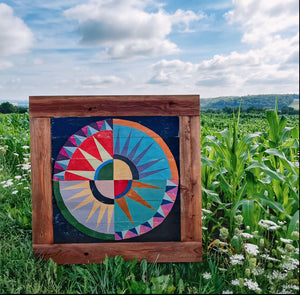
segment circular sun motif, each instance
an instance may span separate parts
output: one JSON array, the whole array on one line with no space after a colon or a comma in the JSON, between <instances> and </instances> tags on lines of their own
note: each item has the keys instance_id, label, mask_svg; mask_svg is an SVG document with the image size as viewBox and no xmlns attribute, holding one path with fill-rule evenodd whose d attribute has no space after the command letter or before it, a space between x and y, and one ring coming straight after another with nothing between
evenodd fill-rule
<instances>
[{"instance_id":1,"label":"circular sun motif","mask_svg":"<svg viewBox=\"0 0 300 295\"><path fill-rule=\"evenodd\" d=\"M175 160L170 150L162 138L150 129L138 123L120 119L108 119L102 121L98 121L84 127L70 137L61 149L54 165L53 178L54 193L59 209L68 222L82 232L93 237L109 240L119 240L131 238L147 233L162 223L171 210L177 197L179 178Z\"/></svg>"}]
</instances>

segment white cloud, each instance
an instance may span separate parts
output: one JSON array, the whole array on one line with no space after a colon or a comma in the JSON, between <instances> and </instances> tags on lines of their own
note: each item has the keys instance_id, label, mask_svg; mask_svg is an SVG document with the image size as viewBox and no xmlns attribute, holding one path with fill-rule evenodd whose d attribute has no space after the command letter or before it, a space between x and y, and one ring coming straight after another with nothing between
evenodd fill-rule
<instances>
[{"instance_id":1,"label":"white cloud","mask_svg":"<svg viewBox=\"0 0 300 295\"><path fill-rule=\"evenodd\" d=\"M280 34L284 33L285 30L293 28L297 30L299 23L299 0L284 0L286 1L278 0L245 0L241 1L237 0L233 0L234 9L225 14L226 19L231 23L241 25L243 32L242 42L249 44L265 44L269 43Z\"/></svg>"},{"instance_id":2,"label":"white cloud","mask_svg":"<svg viewBox=\"0 0 300 295\"><path fill-rule=\"evenodd\" d=\"M166 38L172 32L172 28L177 26L184 30L189 30L190 23L204 17L203 13L198 15L191 11L178 10L173 14L169 14L160 7L154 12L149 12L146 7L149 1L135 0L91 0L86 4L78 5L65 11L66 18L78 21L82 44L91 45L98 45L106 48L107 54L112 58L129 58L135 56L150 56L167 55L180 52L176 44Z\"/></svg>"},{"instance_id":3,"label":"white cloud","mask_svg":"<svg viewBox=\"0 0 300 295\"><path fill-rule=\"evenodd\" d=\"M15 16L12 8L4 3L0 3L0 55L6 55L6 56L15 54L24 53L32 46L34 38L32 32L21 19Z\"/></svg>"},{"instance_id":4,"label":"white cloud","mask_svg":"<svg viewBox=\"0 0 300 295\"><path fill-rule=\"evenodd\" d=\"M80 87L85 88L101 88L104 86L108 86L112 84L123 84L124 82L122 79L116 76L110 75L112 76L91 76L87 78L80 79L79 83Z\"/></svg>"},{"instance_id":5,"label":"white cloud","mask_svg":"<svg viewBox=\"0 0 300 295\"><path fill-rule=\"evenodd\" d=\"M211 58L195 64L178 60L163 60L153 65L152 69L153 74L147 83L170 87L175 85L178 90L188 88L192 90L196 87L203 93L207 93L219 91L221 95L237 95L253 93L299 93L299 57L298 4L298 0L279 1L275 0L251 0L239 1L233 0L234 8L225 17L233 24L239 23L244 33L241 41L248 43L251 47L242 52L233 51L229 54L216 54Z\"/></svg>"}]
</instances>

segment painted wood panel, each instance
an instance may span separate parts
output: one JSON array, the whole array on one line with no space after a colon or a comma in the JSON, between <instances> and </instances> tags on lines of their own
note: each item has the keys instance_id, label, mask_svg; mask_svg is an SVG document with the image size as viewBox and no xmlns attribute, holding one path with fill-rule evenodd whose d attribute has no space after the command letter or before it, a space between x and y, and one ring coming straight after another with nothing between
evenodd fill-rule
<instances>
[{"instance_id":1,"label":"painted wood panel","mask_svg":"<svg viewBox=\"0 0 300 295\"><path fill-rule=\"evenodd\" d=\"M33 227L33 248L35 257L53 258L58 264L81 263L101 263L106 256L122 255L125 260L136 258L140 261L145 258L149 262L193 262L202 261L200 146L200 103L198 95L159 95L157 96L58 96L30 97L32 177ZM85 225L92 221L90 228Z\"/></svg>"},{"instance_id":2,"label":"painted wood panel","mask_svg":"<svg viewBox=\"0 0 300 295\"><path fill-rule=\"evenodd\" d=\"M173 117L127 117L117 118L104 117L86 121L75 118L61 119L51 118L52 126L53 185L54 197L54 243L77 242L101 242L119 240L146 241L173 241L180 240L180 210L179 177L179 117ZM71 131L65 128L72 125ZM64 127L62 132L58 125ZM159 226L164 223L163 227Z\"/></svg>"}]
</instances>

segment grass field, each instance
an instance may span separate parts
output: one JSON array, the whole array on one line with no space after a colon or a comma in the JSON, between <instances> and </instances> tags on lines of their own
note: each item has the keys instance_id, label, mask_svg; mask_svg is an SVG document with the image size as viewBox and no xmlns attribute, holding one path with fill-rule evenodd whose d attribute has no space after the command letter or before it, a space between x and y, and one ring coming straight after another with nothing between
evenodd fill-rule
<instances>
[{"instance_id":1,"label":"grass field","mask_svg":"<svg viewBox=\"0 0 300 295\"><path fill-rule=\"evenodd\" d=\"M201 134L203 230L203 263L169 263L161 264L131 261L125 262L121 256L106 258L102 264L78 265L58 265L52 261L35 260L32 253L30 160L29 115L25 114L0 115L0 293L5 294L18 293L115 294L251 294L299 294L299 116L278 117L276 109L265 114L248 114L234 115L205 113L201 115Z\"/></svg>"}]
</instances>

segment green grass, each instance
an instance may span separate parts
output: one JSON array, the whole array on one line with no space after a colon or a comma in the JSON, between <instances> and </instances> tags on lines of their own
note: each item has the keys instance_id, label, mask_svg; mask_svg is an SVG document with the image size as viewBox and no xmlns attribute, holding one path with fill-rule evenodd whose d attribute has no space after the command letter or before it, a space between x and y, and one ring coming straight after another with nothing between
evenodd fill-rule
<instances>
[{"instance_id":1,"label":"green grass","mask_svg":"<svg viewBox=\"0 0 300 295\"><path fill-rule=\"evenodd\" d=\"M149 263L145 260L138 264L135 260L125 262L121 256L106 258L102 264L76 265L58 265L52 261L36 260L32 251L30 167L29 146L29 114L0 115L0 293L7 294L29 293L80 294L220 294L224 293L245 294L261 293L266 294L282 293L299 294L299 183L299 116L278 117L274 111L261 118L258 114L240 115L212 114L206 113L201 116L201 143L203 199L203 263Z\"/></svg>"}]
</instances>

